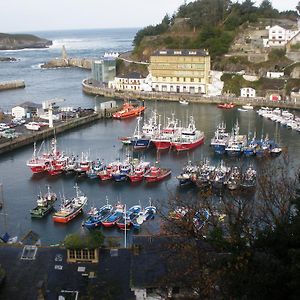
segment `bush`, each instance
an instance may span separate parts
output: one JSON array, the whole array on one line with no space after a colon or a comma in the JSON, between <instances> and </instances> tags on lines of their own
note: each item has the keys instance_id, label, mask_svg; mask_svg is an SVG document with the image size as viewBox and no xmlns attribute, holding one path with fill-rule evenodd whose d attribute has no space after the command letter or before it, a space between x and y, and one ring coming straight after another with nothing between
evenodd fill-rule
<instances>
[{"instance_id":1,"label":"bush","mask_svg":"<svg viewBox=\"0 0 300 300\"><path fill-rule=\"evenodd\" d=\"M92 231L87 234L83 235L78 234L76 233L67 235L64 242L66 248L69 249L82 249L86 248L89 249L93 249L100 248L103 244L104 240L104 236L103 235L100 231Z\"/></svg>"}]
</instances>

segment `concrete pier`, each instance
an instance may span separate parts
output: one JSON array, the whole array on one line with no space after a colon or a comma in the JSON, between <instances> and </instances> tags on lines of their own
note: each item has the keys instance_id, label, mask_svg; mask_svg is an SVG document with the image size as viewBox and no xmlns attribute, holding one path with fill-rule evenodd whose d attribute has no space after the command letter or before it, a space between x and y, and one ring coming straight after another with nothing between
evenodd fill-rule
<instances>
[{"instance_id":1,"label":"concrete pier","mask_svg":"<svg viewBox=\"0 0 300 300\"><path fill-rule=\"evenodd\" d=\"M82 83L82 88L85 93L93 95L101 95L99 96L121 99L127 98L144 100L167 101L179 102L181 100L186 100L193 103L203 103L210 104L229 103L233 103L237 105L244 105L250 103L251 105L260 107L263 106L284 108L295 109L300 109L300 102L286 101L271 101L261 97L251 98L235 97L221 96L209 97L204 95L196 94L173 93L159 92L129 91L124 91L107 88L93 85L91 80L85 79Z\"/></svg>"},{"instance_id":2,"label":"concrete pier","mask_svg":"<svg viewBox=\"0 0 300 300\"><path fill-rule=\"evenodd\" d=\"M15 81L10 81L0 82L0 91L3 90L15 89L20 88L25 88L25 81L23 80L13 80Z\"/></svg>"},{"instance_id":3,"label":"concrete pier","mask_svg":"<svg viewBox=\"0 0 300 300\"><path fill-rule=\"evenodd\" d=\"M0 154L6 153L31 144L38 141L54 136L54 131L56 135L72 129L92 123L101 119L107 119L111 118L113 113L118 110L117 109L112 109L106 110L99 112L90 114L79 118L71 119L66 122L55 125L54 128L47 128L40 131L31 133L27 135L23 135L16 138L0 144Z\"/></svg>"}]
</instances>

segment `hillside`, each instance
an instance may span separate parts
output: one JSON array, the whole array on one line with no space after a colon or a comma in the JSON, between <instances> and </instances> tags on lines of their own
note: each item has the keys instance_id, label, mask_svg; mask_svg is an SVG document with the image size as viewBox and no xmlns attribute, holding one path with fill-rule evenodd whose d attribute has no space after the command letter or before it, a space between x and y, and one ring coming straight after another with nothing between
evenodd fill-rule
<instances>
[{"instance_id":1,"label":"hillside","mask_svg":"<svg viewBox=\"0 0 300 300\"><path fill-rule=\"evenodd\" d=\"M10 34L0 33L0 50L13 50L31 48L46 48L52 45L52 41L32 35L28 34Z\"/></svg>"},{"instance_id":2,"label":"hillside","mask_svg":"<svg viewBox=\"0 0 300 300\"><path fill-rule=\"evenodd\" d=\"M155 50L165 48L179 49L180 48L192 49L203 48L208 49L212 59L212 67L223 61L224 55L236 51L240 52L249 47L247 37L251 33L263 28L268 25L280 24L284 23L296 25L296 21L298 16L296 11L290 11L280 12L273 8L270 1L264 0L259 7L254 6L254 2L247 0L241 3L225 0L198 0L189 3L185 3L178 8L177 12L170 16L166 15L161 22L155 26L148 26L138 31L134 39L134 49L133 53L136 59L148 60L151 53ZM241 39L245 40L245 44L238 50L235 46Z\"/></svg>"}]
</instances>

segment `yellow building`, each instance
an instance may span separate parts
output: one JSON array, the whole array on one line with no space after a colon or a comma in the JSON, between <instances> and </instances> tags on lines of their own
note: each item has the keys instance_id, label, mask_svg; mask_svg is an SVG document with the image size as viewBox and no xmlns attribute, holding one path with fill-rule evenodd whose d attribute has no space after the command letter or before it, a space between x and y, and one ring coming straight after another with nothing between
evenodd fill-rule
<instances>
[{"instance_id":1,"label":"yellow building","mask_svg":"<svg viewBox=\"0 0 300 300\"><path fill-rule=\"evenodd\" d=\"M150 63L149 70L152 77L152 86L153 90L163 92L190 93L207 94L208 86L210 79L210 57L208 51L199 49L193 50L184 49L180 50L174 50L168 49L166 50L161 50L154 52L150 59Z\"/></svg>"}]
</instances>

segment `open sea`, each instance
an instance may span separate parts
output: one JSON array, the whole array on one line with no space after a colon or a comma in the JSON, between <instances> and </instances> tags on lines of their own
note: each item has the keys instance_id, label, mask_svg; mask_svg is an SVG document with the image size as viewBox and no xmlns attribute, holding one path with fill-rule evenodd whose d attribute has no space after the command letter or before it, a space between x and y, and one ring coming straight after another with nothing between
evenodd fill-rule
<instances>
[{"instance_id":1,"label":"open sea","mask_svg":"<svg viewBox=\"0 0 300 300\"><path fill-rule=\"evenodd\" d=\"M50 185L57 195L74 196L74 185L77 181L80 188L88 197L88 204L85 208L85 214L91 205L103 206L106 196L113 205L118 199L129 206L140 203L145 207L151 198L153 202L165 203L170 196L188 197L196 194L195 189L179 189L176 177L188 160L197 161L207 158L216 164L222 159L230 165L246 165L252 162L256 165L260 164L260 159L218 157L214 155L208 144L219 122L224 121L229 131L238 119L241 135L256 131L257 136L268 133L270 138L275 138L282 146L287 147L291 158L299 165L300 141L300 134L271 121L259 117L255 111L241 112L236 109L222 110L208 104L191 104L184 106L178 103L151 101L146 101L146 118L155 107L164 119L174 113L184 124L190 115L194 116L197 128L205 132L206 143L195 150L185 153L165 152L158 156L154 149L133 154L154 163L159 159L161 166L172 168L172 176L167 180L152 185L144 183L134 185L127 183L103 182L63 175L50 177L45 175L33 175L25 163L32 155L33 147L29 146L0 156L0 181L3 185L5 210L0 211L0 234L6 231L12 236L23 237L30 229L39 234L43 245L58 243L63 240L66 234L83 230L81 224L85 216L81 215L66 225L54 224L50 215L41 220L32 220L29 211L35 206L38 193L46 191L46 185ZM47 49L8 51L0 51L0 56L9 56L17 58L18 62L0 62L0 81L24 79L27 88L0 92L0 109L8 113L12 107L25 101L32 101L38 103L55 98L65 98L64 106L91 108L107 99L87 95L82 92L81 85L82 80L90 76L90 71L75 68L41 69L39 65L55 57L60 57L63 44L70 57L92 57L99 58L107 51L125 52L132 49L132 41L138 29L97 29L89 30L31 32L36 35L53 41L53 46ZM125 156L130 151L119 142L118 137L131 135L136 125L136 119L122 121L116 120L105 120L61 134L57 137L59 150L80 154L87 151L93 159L100 158L108 162ZM105 234L120 237L124 234L115 229L104 232ZM56 204L57 208L60 200Z\"/></svg>"}]
</instances>

